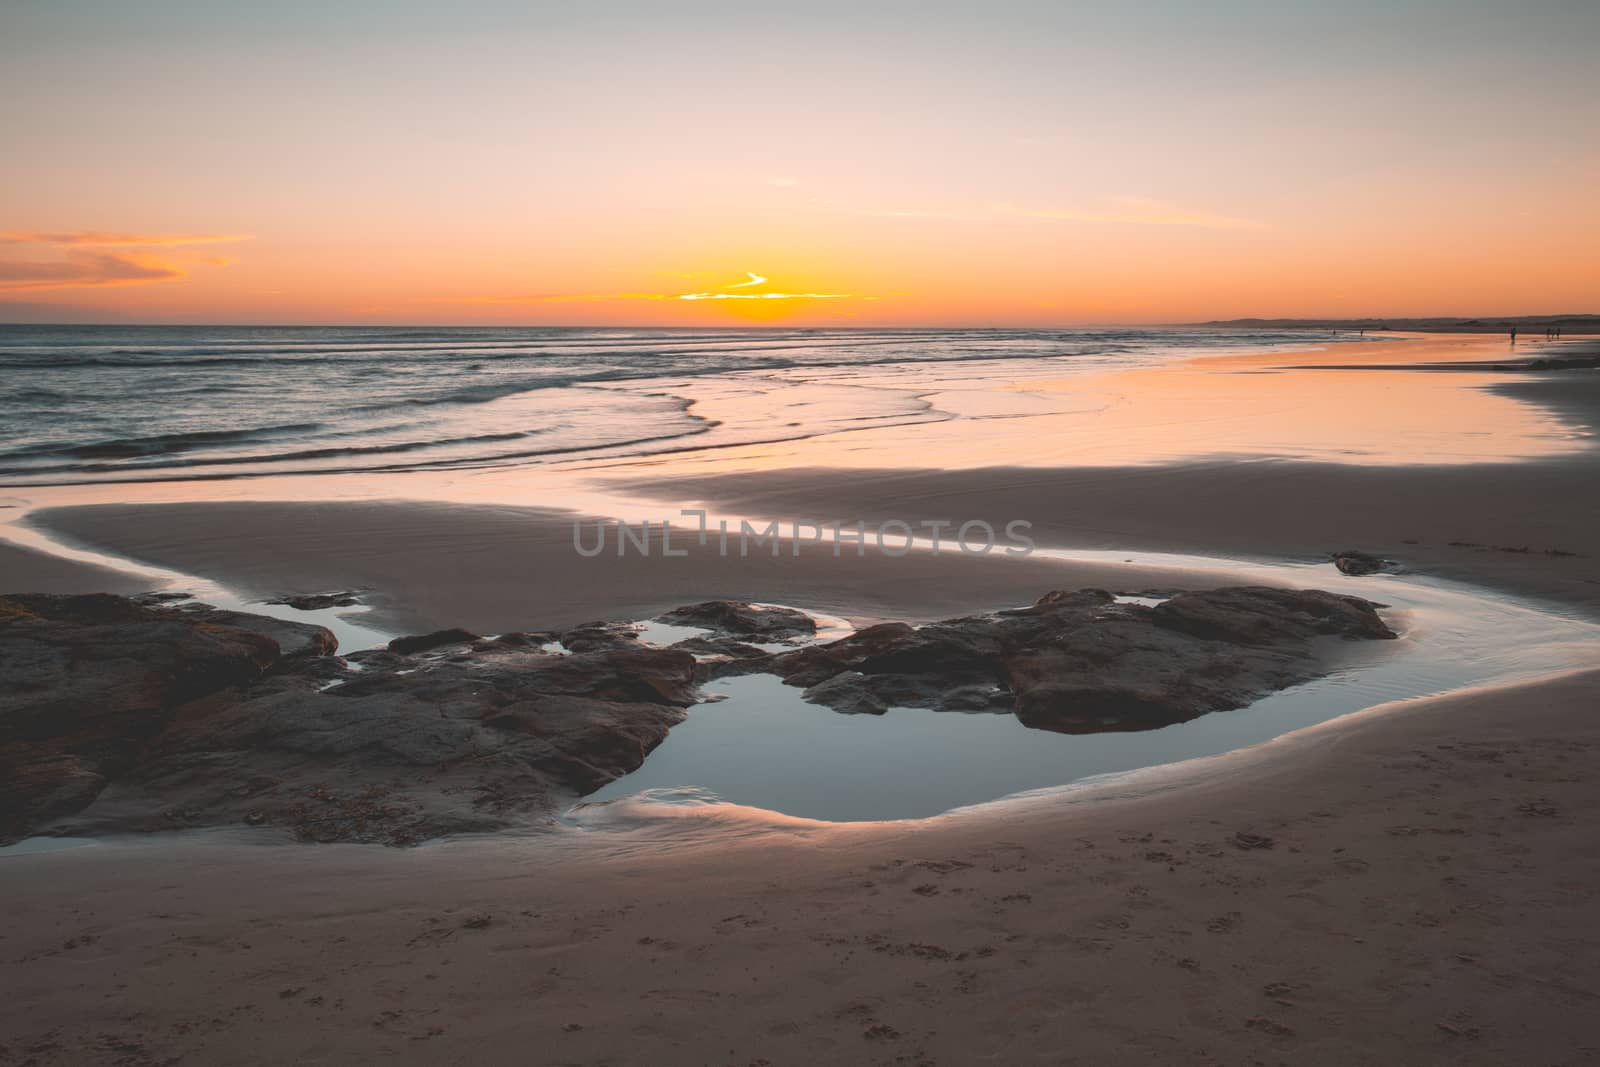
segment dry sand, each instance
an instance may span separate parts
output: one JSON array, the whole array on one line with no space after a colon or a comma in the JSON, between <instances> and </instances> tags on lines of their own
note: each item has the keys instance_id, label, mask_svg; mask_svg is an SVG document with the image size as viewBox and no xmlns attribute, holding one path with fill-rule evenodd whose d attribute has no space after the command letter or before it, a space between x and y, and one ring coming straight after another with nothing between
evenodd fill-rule
<instances>
[{"instance_id":1,"label":"dry sand","mask_svg":"<svg viewBox=\"0 0 1600 1067\"><path fill-rule=\"evenodd\" d=\"M730 828L713 848L641 831L607 854L528 841L466 842L405 852L353 847L291 848L148 842L0 859L9 917L4 944L8 1061L48 1063L349 1063L375 1060L497 1064L1543 1063L1590 1063L1600 980L1600 846L1593 835L1600 671L1542 685L1454 696L1371 713L1088 796L1020 804L997 815L854 827Z\"/></svg>"}]
</instances>

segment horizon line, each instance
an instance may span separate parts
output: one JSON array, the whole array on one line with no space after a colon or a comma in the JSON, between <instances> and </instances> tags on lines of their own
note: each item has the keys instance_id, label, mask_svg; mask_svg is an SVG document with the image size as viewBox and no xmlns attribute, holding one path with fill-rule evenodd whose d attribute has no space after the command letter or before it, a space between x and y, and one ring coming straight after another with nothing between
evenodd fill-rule
<instances>
[{"instance_id":1,"label":"horizon line","mask_svg":"<svg viewBox=\"0 0 1600 1067\"><path fill-rule=\"evenodd\" d=\"M0 327L98 327L288 329L515 329L756 330L811 329L844 330L1030 330L1116 328L1201 328L1253 323L1284 326L1329 327L1347 324L1382 329L1388 323L1443 323L1455 320L1458 325L1473 323L1521 323L1531 321L1591 319L1600 327L1600 312L1571 312L1567 313L1505 315L1463 314L1345 317L1291 316L1246 316L1198 321L1131 322L1107 320L1043 325L861 324L805 324L757 323L720 325L553 323L443 323L419 322L377 323L326 322L149 322L127 321L75 322L37 322L0 320Z\"/></svg>"}]
</instances>

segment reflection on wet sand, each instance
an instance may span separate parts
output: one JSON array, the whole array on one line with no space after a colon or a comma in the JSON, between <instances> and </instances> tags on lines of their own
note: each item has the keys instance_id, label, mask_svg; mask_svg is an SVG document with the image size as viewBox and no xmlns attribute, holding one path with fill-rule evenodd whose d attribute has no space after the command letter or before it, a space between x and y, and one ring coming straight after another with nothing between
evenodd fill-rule
<instances>
[{"instance_id":1,"label":"reflection on wet sand","mask_svg":"<svg viewBox=\"0 0 1600 1067\"><path fill-rule=\"evenodd\" d=\"M1032 365L1038 377L1020 377L1012 367L1004 380L935 382L922 396L936 409L956 415L950 420L881 432L868 430L779 444L680 454L667 461L638 464L694 474L794 466L969 468L996 466L1064 467L1145 465L1219 456L1264 457L1369 465L1435 465L1517 461L1577 454L1588 447L1582 429L1548 409L1488 389L1506 384L1505 373L1463 371L1446 376L1402 369L1369 374L1367 366L1504 359L1507 346L1496 338L1433 337L1337 346L1316 353L1318 368L1305 367L1306 353L1210 357L1163 366L1062 377L1045 364Z\"/></svg>"}]
</instances>

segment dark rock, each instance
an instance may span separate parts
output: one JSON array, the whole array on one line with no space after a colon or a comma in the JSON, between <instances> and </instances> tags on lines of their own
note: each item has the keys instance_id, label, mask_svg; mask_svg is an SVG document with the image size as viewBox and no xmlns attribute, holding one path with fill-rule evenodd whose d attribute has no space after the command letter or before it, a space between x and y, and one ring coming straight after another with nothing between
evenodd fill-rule
<instances>
[{"instance_id":1,"label":"dark rock","mask_svg":"<svg viewBox=\"0 0 1600 1067\"><path fill-rule=\"evenodd\" d=\"M387 646L390 651L405 655L429 650L448 645L466 644L479 640L478 636L468 631L456 627L432 632L427 634L397 637L389 642Z\"/></svg>"},{"instance_id":2,"label":"dark rock","mask_svg":"<svg viewBox=\"0 0 1600 1067\"><path fill-rule=\"evenodd\" d=\"M593 622L559 633L557 641L570 652L590 652L607 650L644 647L639 641L637 628L629 624L610 622Z\"/></svg>"},{"instance_id":3,"label":"dark rock","mask_svg":"<svg viewBox=\"0 0 1600 1067\"><path fill-rule=\"evenodd\" d=\"M834 642L769 653L726 632L663 649L643 645L631 626L599 622L560 635L567 652L545 651L548 635L508 635L492 640L451 629L336 658L326 630L199 605L158 609L116 596L0 596L0 833L8 840L29 832L90 834L225 825L277 827L305 840L409 843L442 834L492 830L548 818L561 805L637 767L699 696L698 683L708 676L769 670L819 704L862 715L911 706L954 712L1012 711L1027 726L1068 733L1151 728L1246 704L1263 694L1325 673L1319 638L1378 639L1394 637L1367 601L1316 591L1238 588L1176 594L1156 607L1120 602L1104 590L1055 591L1026 608L924 625L881 623ZM779 610L716 601L683 612L766 636L796 630Z\"/></svg>"},{"instance_id":4,"label":"dark rock","mask_svg":"<svg viewBox=\"0 0 1600 1067\"><path fill-rule=\"evenodd\" d=\"M131 599L138 603L149 606L157 606L165 604L193 599L193 594L185 592L175 592L154 591L134 595Z\"/></svg>"},{"instance_id":5,"label":"dark rock","mask_svg":"<svg viewBox=\"0 0 1600 1067\"><path fill-rule=\"evenodd\" d=\"M499 635L491 640L491 644L503 648L538 648L548 643L554 642L557 637L553 634L540 632L535 633L513 632Z\"/></svg>"},{"instance_id":6,"label":"dark rock","mask_svg":"<svg viewBox=\"0 0 1600 1067\"><path fill-rule=\"evenodd\" d=\"M269 636L152 608L112 595L61 596L19 594L0 598L0 839L10 840L53 817L80 808L109 781L139 761L145 748L173 721L182 706L255 680L280 657L277 645Z\"/></svg>"},{"instance_id":7,"label":"dark rock","mask_svg":"<svg viewBox=\"0 0 1600 1067\"><path fill-rule=\"evenodd\" d=\"M698 697L694 658L686 652L640 647L554 655L528 643L482 642L476 651L457 642L408 653L370 649L342 659L309 649L285 657L268 634L283 626L297 639L318 628L208 608L157 610L117 597L0 597L0 833L6 841L33 832L93 834L239 824L282 828L305 840L407 843L446 833L496 829L548 816L561 804L636 768Z\"/></svg>"},{"instance_id":8,"label":"dark rock","mask_svg":"<svg viewBox=\"0 0 1600 1067\"><path fill-rule=\"evenodd\" d=\"M688 652L696 657L698 675L702 681L755 672L761 669L761 664L772 655L766 650L731 637L701 636L677 642L668 647L676 650Z\"/></svg>"},{"instance_id":9,"label":"dark rock","mask_svg":"<svg viewBox=\"0 0 1600 1067\"><path fill-rule=\"evenodd\" d=\"M1337 569L1343 574L1350 576L1363 576L1379 573L1389 569L1391 563L1381 557L1362 552L1347 551L1330 554Z\"/></svg>"},{"instance_id":10,"label":"dark rock","mask_svg":"<svg viewBox=\"0 0 1600 1067\"><path fill-rule=\"evenodd\" d=\"M1295 590L1266 587L1241 587L1182 594L1152 609L1157 625L1203 637L1246 644L1262 644L1328 635L1356 638L1394 639L1397 635L1384 624L1369 601L1315 590Z\"/></svg>"},{"instance_id":11,"label":"dark rock","mask_svg":"<svg viewBox=\"0 0 1600 1067\"><path fill-rule=\"evenodd\" d=\"M756 605L735 601L709 601L676 609L659 617L657 621L674 625L701 627L734 636L774 641L815 635L815 621L803 612L789 608L767 605Z\"/></svg>"},{"instance_id":12,"label":"dark rock","mask_svg":"<svg viewBox=\"0 0 1600 1067\"><path fill-rule=\"evenodd\" d=\"M806 690L803 695L807 701L827 706L841 713L881 715L888 711L889 705L878 692L874 691L872 680L862 673L854 671L844 671Z\"/></svg>"},{"instance_id":13,"label":"dark rock","mask_svg":"<svg viewBox=\"0 0 1600 1067\"><path fill-rule=\"evenodd\" d=\"M271 675L235 699L172 727L109 796L53 828L58 832L89 833L237 823L284 827L303 840L408 843L443 834L491 830L549 816L562 804L638 767L696 698L693 657L663 650L563 655L509 649L463 660L446 651L402 659L400 671L369 656L337 686L294 672ZM263 780L276 784L240 796L239 782Z\"/></svg>"},{"instance_id":14,"label":"dark rock","mask_svg":"<svg viewBox=\"0 0 1600 1067\"><path fill-rule=\"evenodd\" d=\"M280 655L287 657L324 656L334 654L339 644L334 634L322 626L288 621L266 616L215 608L204 604L186 604L177 609L184 618L255 632L271 639L278 645Z\"/></svg>"},{"instance_id":15,"label":"dark rock","mask_svg":"<svg viewBox=\"0 0 1600 1067\"><path fill-rule=\"evenodd\" d=\"M330 608L355 606L359 604L358 591L336 591L311 594L290 594L266 601L267 604L288 606L303 611L318 610Z\"/></svg>"},{"instance_id":16,"label":"dark rock","mask_svg":"<svg viewBox=\"0 0 1600 1067\"><path fill-rule=\"evenodd\" d=\"M729 665L727 671L769 671L806 690L805 699L847 712L879 714L891 707L923 707L948 711L1012 710L1025 725L1068 733L1148 729L1247 704L1264 693L1316 677L1325 670L1312 642L1318 637L1393 638L1368 602L1316 591L1241 588L1177 594L1155 607L1117 602L1110 592L1093 589L1049 593L1030 607L912 627L894 622L870 627L839 641Z\"/></svg>"}]
</instances>

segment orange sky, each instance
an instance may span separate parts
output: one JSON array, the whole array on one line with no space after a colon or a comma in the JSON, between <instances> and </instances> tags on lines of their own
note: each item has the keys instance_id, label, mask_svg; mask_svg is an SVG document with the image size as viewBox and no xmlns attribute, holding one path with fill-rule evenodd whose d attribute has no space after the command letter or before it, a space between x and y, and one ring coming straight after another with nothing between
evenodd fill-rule
<instances>
[{"instance_id":1,"label":"orange sky","mask_svg":"<svg viewBox=\"0 0 1600 1067\"><path fill-rule=\"evenodd\" d=\"M0 11L0 132L8 149L0 228L0 321L666 324L784 323L1030 325L1282 316L1600 312L1600 123L1594 122L1600 6L1585 3L1213 4L1145 4L1090 11L1059 4L812 4L790 11L707 3L574 5L559 13L511 3L330 5L15 3Z\"/></svg>"}]
</instances>

